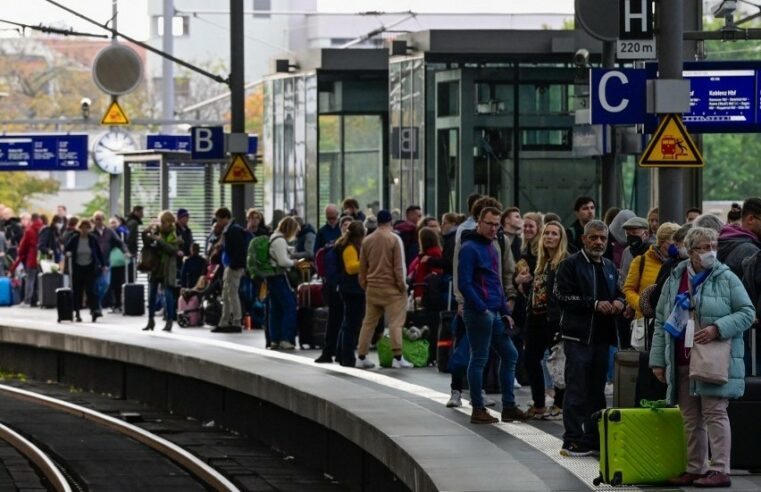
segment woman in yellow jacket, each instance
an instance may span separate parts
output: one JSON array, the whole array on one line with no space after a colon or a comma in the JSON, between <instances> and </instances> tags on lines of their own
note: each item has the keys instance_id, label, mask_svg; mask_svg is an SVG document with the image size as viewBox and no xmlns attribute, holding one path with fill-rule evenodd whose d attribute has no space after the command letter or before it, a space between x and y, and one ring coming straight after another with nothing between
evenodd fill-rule
<instances>
[{"instance_id":1,"label":"woman in yellow jacket","mask_svg":"<svg viewBox=\"0 0 761 492\"><path fill-rule=\"evenodd\" d=\"M336 358L342 366L354 367L356 362L355 351L359 333L365 313L365 294L359 283L358 276L360 268L360 251L362 242L365 236L365 228L362 221L352 221L343 234L335 243L335 247L340 259L340 275L338 285L338 289L343 301L344 307L343 321L339 331L336 352Z\"/></svg>"},{"instance_id":2,"label":"woman in yellow jacket","mask_svg":"<svg viewBox=\"0 0 761 492\"><path fill-rule=\"evenodd\" d=\"M673 243L672 236L680 228L678 224L667 222L658 227L656 235L656 242L643 254L634 258L628 272L623 289L629 307L635 311L635 323L641 323L644 328L643 314L640 308L640 294L645 288L655 284L661 267L669 259L669 248ZM640 332L644 335L644 330Z\"/></svg>"}]
</instances>

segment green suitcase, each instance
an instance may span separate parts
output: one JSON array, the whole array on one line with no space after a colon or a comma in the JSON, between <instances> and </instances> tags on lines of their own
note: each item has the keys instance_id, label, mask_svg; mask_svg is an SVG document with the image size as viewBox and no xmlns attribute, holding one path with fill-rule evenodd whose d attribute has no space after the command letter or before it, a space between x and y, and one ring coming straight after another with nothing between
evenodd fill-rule
<instances>
[{"instance_id":1,"label":"green suitcase","mask_svg":"<svg viewBox=\"0 0 761 492\"><path fill-rule=\"evenodd\" d=\"M598 423L600 439L600 476L594 480L594 485L605 483L615 486L622 485L640 485L664 483L670 478L677 477L686 470L686 439L682 417L678 408L608 408L598 414L599 419Z\"/></svg>"}]
</instances>

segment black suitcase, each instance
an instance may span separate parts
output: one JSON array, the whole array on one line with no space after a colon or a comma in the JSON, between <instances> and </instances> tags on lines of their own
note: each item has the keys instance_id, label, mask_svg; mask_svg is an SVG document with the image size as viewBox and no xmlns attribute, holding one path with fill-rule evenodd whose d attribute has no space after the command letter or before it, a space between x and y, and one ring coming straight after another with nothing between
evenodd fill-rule
<instances>
[{"instance_id":1,"label":"black suitcase","mask_svg":"<svg viewBox=\"0 0 761 492\"><path fill-rule=\"evenodd\" d=\"M222 310L222 306L221 301L215 298L210 298L204 302L203 314L204 324L214 327L218 326L221 318Z\"/></svg>"},{"instance_id":2,"label":"black suitcase","mask_svg":"<svg viewBox=\"0 0 761 492\"><path fill-rule=\"evenodd\" d=\"M145 313L145 298L144 285L136 283L124 283L122 291L122 298L123 316L143 316ZM130 263L133 273L133 278L136 279L136 274L134 260Z\"/></svg>"},{"instance_id":3,"label":"black suitcase","mask_svg":"<svg viewBox=\"0 0 761 492\"><path fill-rule=\"evenodd\" d=\"M52 308L56 307L56 290L63 287L63 276L59 273L42 273L38 275L37 285L38 287L38 300L40 308Z\"/></svg>"},{"instance_id":4,"label":"black suitcase","mask_svg":"<svg viewBox=\"0 0 761 492\"><path fill-rule=\"evenodd\" d=\"M74 321L74 301L72 287L61 287L55 290L56 300L57 318L58 324L62 321ZM69 284L73 286L73 267L71 253L67 253Z\"/></svg>"},{"instance_id":5,"label":"black suitcase","mask_svg":"<svg viewBox=\"0 0 761 492\"><path fill-rule=\"evenodd\" d=\"M329 309L326 307L314 308L313 317L312 342L314 346L320 348L325 346L326 335L328 322Z\"/></svg>"},{"instance_id":6,"label":"black suitcase","mask_svg":"<svg viewBox=\"0 0 761 492\"><path fill-rule=\"evenodd\" d=\"M732 468L750 470L756 472L761 472L761 453L758 448L758 444L761 440L761 425L759 425L759 415L761 415L761 378L756 374L757 362L756 352L757 348L757 324L751 328L750 336L752 355L752 375L746 378L744 396L737 400L730 400L727 410L730 422L731 432L731 452L730 461Z\"/></svg>"},{"instance_id":7,"label":"black suitcase","mask_svg":"<svg viewBox=\"0 0 761 492\"><path fill-rule=\"evenodd\" d=\"M454 335L453 324L457 315L457 311L443 311L440 316L440 324L437 336L436 347L436 365L439 372L446 373L450 372L448 366L454 345Z\"/></svg>"},{"instance_id":8,"label":"black suitcase","mask_svg":"<svg viewBox=\"0 0 761 492\"><path fill-rule=\"evenodd\" d=\"M640 408L640 403L643 399L653 401L662 400L666 399L667 385L659 381L655 376L649 366L649 351L639 353L639 364L635 394L635 406Z\"/></svg>"}]
</instances>

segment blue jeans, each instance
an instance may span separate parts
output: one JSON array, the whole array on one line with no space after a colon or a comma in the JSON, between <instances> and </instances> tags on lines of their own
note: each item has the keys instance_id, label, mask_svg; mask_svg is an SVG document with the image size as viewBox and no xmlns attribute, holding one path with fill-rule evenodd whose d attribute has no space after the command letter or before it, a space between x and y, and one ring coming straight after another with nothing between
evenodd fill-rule
<instances>
[{"instance_id":1,"label":"blue jeans","mask_svg":"<svg viewBox=\"0 0 761 492\"><path fill-rule=\"evenodd\" d=\"M353 367L355 364L355 350L357 346L359 334L365 311L365 297L364 293L352 293L354 294L340 293L344 306L344 315L337 339L336 358L341 365Z\"/></svg>"},{"instance_id":2,"label":"blue jeans","mask_svg":"<svg viewBox=\"0 0 761 492\"><path fill-rule=\"evenodd\" d=\"M466 331L471 345L470 360L468 367L467 375L470 391L472 408L484 408L482 393L484 368L488 360L490 347L494 349L501 360L499 373L502 392L502 399L503 407L515 407L514 388L515 371L518 353L510 337L506 335L503 322L499 314L493 311L479 312L465 308L463 315Z\"/></svg>"},{"instance_id":3,"label":"blue jeans","mask_svg":"<svg viewBox=\"0 0 761 492\"><path fill-rule=\"evenodd\" d=\"M272 277L267 278L268 294L268 328L270 336L270 343L278 343L282 341L287 341L295 344L296 330L296 297L284 275L277 275Z\"/></svg>"},{"instance_id":4,"label":"blue jeans","mask_svg":"<svg viewBox=\"0 0 761 492\"><path fill-rule=\"evenodd\" d=\"M165 319L170 321L175 319L175 310L176 304L174 298L174 287L167 287L161 284L164 297ZM149 314L149 318L153 319L156 311L158 292L160 281L149 281L149 298L148 302Z\"/></svg>"},{"instance_id":5,"label":"blue jeans","mask_svg":"<svg viewBox=\"0 0 761 492\"><path fill-rule=\"evenodd\" d=\"M101 272L96 281L97 294L99 306L102 308L106 294L108 292L111 280L111 270L109 266L105 271Z\"/></svg>"}]
</instances>

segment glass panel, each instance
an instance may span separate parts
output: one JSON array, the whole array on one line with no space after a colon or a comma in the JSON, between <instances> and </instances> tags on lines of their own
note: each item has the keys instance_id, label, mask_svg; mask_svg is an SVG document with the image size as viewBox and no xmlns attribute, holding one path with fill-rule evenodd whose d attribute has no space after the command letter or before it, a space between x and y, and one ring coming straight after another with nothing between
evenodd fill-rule
<instances>
[{"instance_id":1,"label":"glass panel","mask_svg":"<svg viewBox=\"0 0 761 492\"><path fill-rule=\"evenodd\" d=\"M474 179L475 191L486 195L493 196L506 205L514 202L514 168L512 156L512 130L505 128L482 128L474 130L474 145L475 151L473 160L474 170Z\"/></svg>"},{"instance_id":2,"label":"glass panel","mask_svg":"<svg viewBox=\"0 0 761 492\"><path fill-rule=\"evenodd\" d=\"M402 113L402 86L401 82L402 78L402 61L389 64L389 146L392 150L389 158L388 184L389 192L389 201L388 208L401 207L402 202L401 185L401 160L399 155L393 151L394 148L399 148L401 135L400 133Z\"/></svg>"},{"instance_id":3,"label":"glass panel","mask_svg":"<svg viewBox=\"0 0 761 492\"><path fill-rule=\"evenodd\" d=\"M438 88L438 101L437 105L438 109L438 116L456 116L460 114L459 101L459 82L457 81L439 83Z\"/></svg>"},{"instance_id":4,"label":"glass panel","mask_svg":"<svg viewBox=\"0 0 761 492\"><path fill-rule=\"evenodd\" d=\"M264 102L262 132L262 151L263 155L262 172L263 203L261 204L267 217L271 217L274 200L273 192L274 148L274 120L273 116L274 81L268 79L264 85Z\"/></svg>"},{"instance_id":5,"label":"glass panel","mask_svg":"<svg viewBox=\"0 0 761 492\"><path fill-rule=\"evenodd\" d=\"M520 110L522 114L568 114L573 106L572 100L573 94L572 85L560 84L524 84L520 86Z\"/></svg>"},{"instance_id":6,"label":"glass panel","mask_svg":"<svg viewBox=\"0 0 761 492\"><path fill-rule=\"evenodd\" d=\"M308 222L317 226L321 218L321 214L318 201L317 140L317 82L315 74L306 77L305 83L306 105L306 172L306 205L307 209L306 216Z\"/></svg>"},{"instance_id":7,"label":"glass panel","mask_svg":"<svg viewBox=\"0 0 761 492\"><path fill-rule=\"evenodd\" d=\"M284 79L283 102L283 134L282 138L283 152L283 164L284 166L282 179L283 193L283 200L282 209L287 212L296 207L295 189L296 187L296 160L294 140L295 114L295 78Z\"/></svg>"},{"instance_id":8,"label":"glass panel","mask_svg":"<svg viewBox=\"0 0 761 492\"><path fill-rule=\"evenodd\" d=\"M352 197L357 199L362 209L371 209L373 214L380 210L381 183L383 168L382 118L378 115L364 115L362 116L345 116L344 121L345 152L344 157L344 180L346 197Z\"/></svg>"},{"instance_id":9,"label":"glass panel","mask_svg":"<svg viewBox=\"0 0 761 492\"><path fill-rule=\"evenodd\" d=\"M285 195L284 182L285 166L283 141L284 137L284 111L283 88L283 79L273 80L273 108L274 112L273 131L273 201L272 203L273 211L278 210L282 211L284 208Z\"/></svg>"},{"instance_id":10,"label":"glass panel","mask_svg":"<svg viewBox=\"0 0 761 492\"><path fill-rule=\"evenodd\" d=\"M440 193L447 195L447 202L444 209L447 211L458 210L457 199L459 160L459 129L445 129L438 131L438 146L439 174L443 179L439 179L439 185ZM440 209L438 213L444 213Z\"/></svg>"},{"instance_id":11,"label":"glass panel","mask_svg":"<svg viewBox=\"0 0 761 492\"><path fill-rule=\"evenodd\" d=\"M319 163L318 167L319 185L319 209L321 210L329 203L340 203L343 197L343 184L341 150L341 123L340 116L334 115L320 115L318 120L319 128Z\"/></svg>"}]
</instances>

